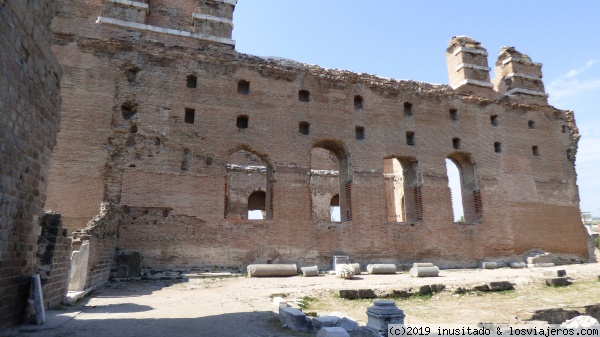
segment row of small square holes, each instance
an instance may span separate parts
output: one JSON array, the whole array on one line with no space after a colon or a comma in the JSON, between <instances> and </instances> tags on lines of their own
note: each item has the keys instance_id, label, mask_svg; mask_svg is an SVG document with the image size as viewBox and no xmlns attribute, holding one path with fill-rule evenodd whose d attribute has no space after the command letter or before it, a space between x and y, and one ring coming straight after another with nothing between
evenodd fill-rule
<instances>
[{"instance_id":1,"label":"row of small square holes","mask_svg":"<svg viewBox=\"0 0 600 337\"><path fill-rule=\"evenodd\" d=\"M241 79L238 83L238 93L248 95L250 91L250 82ZM299 101L306 102L310 102L310 92L307 90L299 90ZM357 95L354 98L354 108L357 110L363 110L363 96ZM187 77L187 86L190 88L197 88L197 78L194 74ZM405 115L409 116L413 116L412 105L410 102L404 102L403 109ZM458 120L458 113L457 109L449 109L450 119L454 121ZM493 126L498 126L498 115L490 115L490 121ZM528 124L529 129L535 129L536 125L535 121L529 119ZM562 125L562 132L566 133L568 129L566 125Z\"/></svg>"}]
</instances>

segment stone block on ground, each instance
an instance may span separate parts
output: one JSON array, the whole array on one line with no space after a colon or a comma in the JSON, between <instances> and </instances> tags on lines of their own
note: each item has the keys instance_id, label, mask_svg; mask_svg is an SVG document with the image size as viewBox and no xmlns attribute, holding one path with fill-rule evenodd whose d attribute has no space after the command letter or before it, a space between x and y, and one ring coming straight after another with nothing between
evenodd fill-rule
<instances>
[{"instance_id":1,"label":"stone block on ground","mask_svg":"<svg viewBox=\"0 0 600 337\"><path fill-rule=\"evenodd\" d=\"M394 301L388 300L376 300L373 306L367 308L367 313L368 319L366 327L371 329L383 335L387 335L387 329L389 324L404 324L405 313L396 306Z\"/></svg>"},{"instance_id":2,"label":"stone block on ground","mask_svg":"<svg viewBox=\"0 0 600 337\"><path fill-rule=\"evenodd\" d=\"M341 323L341 321L340 317L336 316L323 316L319 317L316 317L312 318L312 322L315 329L319 329L327 327L339 327Z\"/></svg>"},{"instance_id":3,"label":"stone block on ground","mask_svg":"<svg viewBox=\"0 0 600 337\"><path fill-rule=\"evenodd\" d=\"M274 297L273 299L273 303L276 307L283 306L288 306L287 301L287 300L281 297Z\"/></svg>"},{"instance_id":4,"label":"stone block on ground","mask_svg":"<svg viewBox=\"0 0 600 337\"><path fill-rule=\"evenodd\" d=\"M378 297L372 289L359 289L357 290L358 294L358 298L361 299L370 299Z\"/></svg>"},{"instance_id":5,"label":"stone block on ground","mask_svg":"<svg viewBox=\"0 0 600 337\"><path fill-rule=\"evenodd\" d=\"M358 299L358 292L359 291L350 289L351 290L345 289L347 290L339 290L339 292L340 298L347 299Z\"/></svg>"},{"instance_id":6,"label":"stone block on ground","mask_svg":"<svg viewBox=\"0 0 600 337\"><path fill-rule=\"evenodd\" d=\"M418 294L421 295L428 295L432 293L432 290L430 285L423 285L425 286L420 286L419 289Z\"/></svg>"},{"instance_id":7,"label":"stone block on ground","mask_svg":"<svg viewBox=\"0 0 600 337\"><path fill-rule=\"evenodd\" d=\"M556 265L553 263L536 263L534 264L529 264L526 266L531 267L553 267Z\"/></svg>"},{"instance_id":8,"label":"stone block on ground","mask_svg":"<svg viewBox=\"0 0 600 337\"><path fill-rule=\"evenodd\" d=\"M600 324L598 320L593 317L585 315L581 315L566 321L560 325L560 328L573 329L577 329L588 328L593 327Z\"/></svg>"},{"instance_id":9,"label":"stone block on ground","mask_svg":"<svg viewBox=\"0 0 600 337\"><path fill-rule=\"evenodd\" d=\"M508 266L513 269L522 269L527 267L527 265L525 262L519 261L513 261L508 263Z\"/></svg>"},{"instance_id":10,"label":"stone block on ground","mask_svg":"<svg viewBox=\"0 0 600 337\"><path fill-rule=\"evenodd\" d=\"M566 274L566 270L547 270L549 271L544 271L543 275L547 277L565 277L567 273Z\"/></svg>"},{"instance_id":11,"label":"stone block on ground","mask_svg":"<svg viewBox=\"0 0 600 337\"><path fill-rule=\"evenodd\" d=\"M444 290L445 290L446 286L442 284L432 284L434 285L430 285L431 289L433 293L440 292Z\"/></svg>"},{"instance_id":12,"label":"stone block on ground","mask_svg":"<svg viewBox=\"0 0 600 337\"><path fill-rule=\"evenodd\" d=\"M397 270L396 266L393 264L370 264L367 266L367 270L369 274L396 274Z\"/></svg>"},{"instance_id":13,"label":"stone block on ground","mask_svg":"<svg viewBox=\"0 0 600 337\"><path fill-rule=\"evenodd\" d=\"M479 268L482 269L496 269L499 267L497 262L483 261L482 261L478 263Z\"/></svg>"},{"instance_id":14,"label":"stone block on ground","mask_svg":"<svg viewBox=\"0 0 600 337\"><path fill-rule=\"evenodd\" d=\"M555 278L547 278L545 281L547 286L558 286L556 287L563 286L567 286L571 284L571 281L566 277L557 277Z\"/></svg>"},{"instance_id":15,"label":"stone block on ground","mask_svg":"<svg viewBox=\"0 0 600 337\"><path fill-rule=\"evenodd\" d=\"M350 335L343 328L339 327L325 327L318 331L318 332L316 336L319 337L350 337Z\"/></svg>"},{"instance_id":16,"label":"stone block on ground","mask_svg":"<svg viewBox=\"0 0 600 337\"><path fill-rule=\"evenodd\" d=\"M393 290L392 292L392 296L394 297L401 298L405 299L410 297L414 295L413 291L411 290Z\"/></svg>"},{"instance_id":17,"label":"stone block on ground","mask_svg":"<svg viewBox=\"0 0 600 337\"><path fill-rule=\"evenodd\" d=\"M342 278L346 279L350 279L354 277L355 273L355 271L354 267L349 264L338 264L336 267L336 276Z\"/></svg>"},{"instance_id":18,"label":"stone block on ground","mask_svg":"<svg viewBox=\"0 0 600 337\"><path fill-rule=\"evenodd\" d=\"M312 321L306 314L299 310L294 308L279 306L279 318L282 325L287 326L290 330L298 332L306 332L313 333L315 330Z\"/></svg>"},{"instance_id":19,"label":"stone block on ground","mask_svg":"<svg viewBox=\"0 0 600 337\"><path fill-rule=\"evenodd\" d=\"M376 331L367 327L359 327L350 332L350 337L381 337L383 336Z\"/></svg>"},{"instance_id":20,"label":"stone block on ground","mask_svg":"<svg viewBox=\"0 0 600 337\"><path fill-rule=\"evenodd\" d=\"M439 274L439 269L436 265L432 267L415 267L411 268L409 272L411 276L416 277L437 277Z\"/></svg>"},{"instance_id":21,"label":"stone block on ground","mask_svg":"<svg viewBox=\"0 0 600 337\"><path fill-rule=\"evenodd\" d=\"M247 266L248 277L276 277L297 276L297 266L294 264L254 264Z\"/></svg>"},{"instance_id":22,"label":"stone block on ground","mask_svg":"<svg viewBox=\"0 0 600 337\"><path fill-rule=\"evenodd\" d=\"M481 285L477 285L473 287L474 292L475 291L486 292L490 291L490 289L488 285L487 284L483 284Z\"/></svg>"},{"instance_id":23,"label":"stone block on ground","mask_svg":"<svg viewBox=\"0 0 600 337\"><path fill-rule=\"evenodd\" d=\"M514 288L513 284L507 281L496 281L492 282L488 282L487 284L489 288L490 291L500 291L513 290Z\"/></svg>"},{"instance_id":24,"label":"stone block on ground","mask_svg":"<svg viewBox=\"0 0 600 337\"><path fill-rule=\"evenodd\" d=\"M318 266L310 266L306 267L302 267L300 268L302 272L303 276L307 277L318 276L319 276L319 273Z\"/></svg>"},{"instance_id":25,"label":"stone block on ground","mask_svg":"<svg viewBox=\"0 0 600 337\"><path fill-rule=\"evenodd\" d=\"M435 265L432 263L413 263L413 268L418 267L432 267Z\"/></svg>"},{"instance_id":26,"label":"stone block on ground","mask_svg":"<svg viewBox=\"0 0 600 337\"><path fill-rule=\"evenodd\" d=\"M358 323L353 320L349 319L350 318L343 317L340 321L340 327L344 329L346 331L350 333L351 332L355 329L359 327Z\"/></svg>"}]
</instances>

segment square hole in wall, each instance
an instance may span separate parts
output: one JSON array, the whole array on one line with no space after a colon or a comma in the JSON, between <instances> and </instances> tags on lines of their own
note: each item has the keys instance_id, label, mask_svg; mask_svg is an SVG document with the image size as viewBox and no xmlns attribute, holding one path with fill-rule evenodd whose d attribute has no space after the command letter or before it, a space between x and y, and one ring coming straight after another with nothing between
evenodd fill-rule
<instances>
[{"instance_id":1,"label":"square hole in wall","mask_svg":"<svg viewBox=\"0 0 600 337\"><path fill-rule=\"evenodd\" d=\"M499 142L495 142L494 145L494 149L496 153L501 153L502 151L501 143Z\"/></svg>"},{"instance_id":2,"label":"square hole in wall","mask_svg":"<svg viewBox=\"0 0 600 337\"><path fill-rule=\"evenodd\" d=\"M187 87L190 88L197 88L197 76L193 75L189 75L188 77L187 75Z\"/></svg>"},{"instance_id":3,"label":"square hole in wall","mask_svg":"<svg viewBox=\"0 0 600 337\"><path fill-rule=\"evenodd\" d=\"M363 97L359 95L356 95L354 98L354 109L357 110L362 110L363 108Z\"/></svg>"},{"instance_id":4,"label":"square hole in wall","mask_svg":"<svg viewBox=\"0 0 600 337\"><path fill-rule=\"evenodd\" d=\"M239 129L244 129L248 128L249 122L249 117L246 115L240 115L237 117L236 124Z\"/></svg>"},{"instance_id":5,"label":"square hole in wall","mask_svg":"<svg viewBox=\"0 0 600 337\"><path fill-rule=\"evenodd\" d=\"M531 120L530 121L529 119L528 124L529 129L534 129L536 128L536 124L535 121Z\"/></svg>"},{"instance_id":6,"label":"square hole in wall","mask_svg":"<svg viewBox=\"0 0 600 337\"><path fill-rule=\"evenodd\" d=\"M490 121L491 125L496 126L498 126L498 116L496 115L491 115L490 117Z\"/></svg>"},{"instance_id":7,"label":"square hole in wall","mask_svg":"<svg viewBox=\"0 0 600 337\"><path fill-rule=\"evenodd\" d=\"M411 131L407 131L409 132L406 132L406 141L407 145L414 146L415 144L415 133Z\"/></svg>"},{"instance_id":8,"label":"square hole in wall","mask_svg":"<svg viewBox=\"0 0 600 337\"><path fill-rule=\"evenodd\" d=\"M412 103L408 102L404 102L403 107L403 111L406 116L412 116L413 114L413 107Z\"/></svg>"},{"instance_id":9,"label":"square hole in wall","mask_svg":"<svg viewBox=\"0 0 600 337\"><path fill-rule=\"evenodd\" d=\"M305 102L309 102L310 100L310 92L307 90L300 90L298 95L299 101Z\"/></svg>"},{"instance_id":10,"label":"square hole in wall","mask_svg":"<svg viewBox=\"0 0 600 337\"><path fill-rule=\"evenodd\" d=\"M361 126L356 126L355 129L355 135L357 140L364 140L365 138L365 128Z\"/></svg>"},{"instance_id":11,"label":"square hole in wall","mask_svg":"<svg viewBox=\"0 0 600 337\"><path fill-rule=\"evenodd\" d=\"M238 92L239 94L248 95L250 91L250 82L244 80L240 80L238 83Z\"/></svg>"},{"instance_id":12,"label":"square hole in wall","mask_svg":"<svg viewBox=\"0 0 600 337\"><path fill-rule=\"evenodd\" d=\"M538 146L532 146L532 154L535 156L539 156L539 150Z\"/></svg>"},{"instance_id":13,"label":"square hole in wall","mask_svg":"<svg viewBox=\"0 0 600 337\"><path fill-rule=\"evenodd\" d=\"M562 125L562 128L561 129L562 133L567 133L568 131L568 127L566 125Z\"/></svg>"},{"instance_id":14,"label":"square hole in wall","mask_svg":"<svg viewBox=\"0 0 600 337\"><path fill-rule=\"evenodd\" d=\"M460 149L461 147L461 142L460 138L453 138L452 140L453 148L456 149Z\"/></svg>"},{"instance_id":15,"label":"square hole in wall","mask_svg":"<svg viewBox=\"0 0 600 337\"><path fill-rule=\"evenodd\" d=\"M450 119L454 121L458 120L458 114L457 109L449 109L449 115Z\"/></svg>"},{"instance_id":16,"label":"square hole in wall","mask_svg":"<svg viewBox=\"0 0 600 337\"><path fill-rule=\"evenodd\" d=\"M299 133L300 133L304 135L308 135L309 133L310 123L305 121L303 121L299 123Z\"/></svg>"},{"instance_id":17,"label":"square hole in wall","mask_svg":"<svg viewBox=\"0 0 600 337\"><path fill-rule=\"evenodd\" d=\"M185 114L184 119L185 123L192 124L194 124L195 120L195 109L187 108L185 108Z\"/></svg>"}]
</instances>

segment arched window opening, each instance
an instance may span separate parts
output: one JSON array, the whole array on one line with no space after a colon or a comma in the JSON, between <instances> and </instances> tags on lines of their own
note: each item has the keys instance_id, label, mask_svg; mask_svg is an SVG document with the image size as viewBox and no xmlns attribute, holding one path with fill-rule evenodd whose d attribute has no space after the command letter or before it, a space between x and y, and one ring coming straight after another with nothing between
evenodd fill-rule
<instances>
[{"instance_id":1,"label":"arched window opening","mask_svg":"<svg viewBox=\"0 0 600 337\"><path fill-rule=\"evenodd\" d=\"M272 195L266 192L271 190L270 175L272 171L267 163L258 155L247 150L241 150L234 153L229 157L226 165L227 177L225 185L226 192L225 199L225 213L227 219L247 219L251 220L264 219L272 219Z\"/></svg>"},{"instance_id":2,"label":"arched window opening","mask_svg":"<svg viewBox=\"0 0 600 337\"><path fill-rule=\"evenodd\" d=\"M266 193L263 191L254 191L248 198L248 220L259 220L266 219Z\"/></svg>"},{"instance_id":3,"label":"arched window opening","mask_svg":"<svg viewBox=\"0 0 600 337\"><path fill-rule=\"evenodd\" d=\"M479 223L483 214L481 195L479 188L474 164L470 155L465 153L455 153L446 158L446 163L449 183L449 187L451 192L454 218L455 222L472 224Z\"/></svg>"},{"instance_id":4,"label":"arched window opening","mask_svg":"<svg viewBox=\"0 0 600 337\"><path fill-rule=\"evenodd\" d=\"M340 222L341 220L340 205L339 198L339 194L335 194L332 198L330 202L330 221L333 222Z\"/></svg>"},{"instance_id":5,"label":"arched window opening","mask_svg":"<svg viewBox=\"0 0 600 337\"><path fill-rule=\"evenodd\" d=\"M349 221L352 219L351 208L351 184L348 172L349 172L347 155L340 144L332 140L318 141L311 151L310 184L312 220L336 222Z\"/></svg>"},{"instance_id":6,"label":"arched window opening","mask_svg":"<svg viewBox=\"0 0 600 337\"><path fill-rule=\"evenodd\" d=\"M384 161L384 176L386 196L387 218L388 222L416 222L422 220L422 216L423 212L421 196L421 180L417 161L413 158L386 158Z\"/></svg>"}]
</instances>

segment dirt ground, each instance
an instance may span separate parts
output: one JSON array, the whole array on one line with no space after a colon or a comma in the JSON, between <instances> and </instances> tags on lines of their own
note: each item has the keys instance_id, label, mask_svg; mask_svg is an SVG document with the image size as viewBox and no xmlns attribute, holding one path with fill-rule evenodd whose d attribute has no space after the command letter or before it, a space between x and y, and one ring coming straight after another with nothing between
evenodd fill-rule
<instances>
[{"instance_id":1,"label":"dirt ground","mask_svg":"<svg viewBox=\"0 0 600 337\"><path fill-rule=\"evenodd\" d=\"M407 299L397 299L395 304L405 312L407 324L478 323L515 323L529 319L536 310L554 308L570 309L600 303L600 264L586 264L546 268L479 270L442 270L437 278L413 278L405 272L392 275L360 275L351 280L343 280L331 275L316 277L266 278L228 277L218 278L200 278L196 275L188 275L189 279L177 282L167 280L157 281L112 282L73 306L47 312L47 323L42 326L26 325L2 332L1 336L75 336L309 336L304 334L290 332L281 327L272 300L273 296L283 296L289 301L297 300L307 305L304 312L314 312L321 316L332 314L353 318L362 325L367 321L366 310L374 300L343 300L337 294L340 289L373 289L377 291L397 290L429 284L445 284L448 290L429 296L418 296ZM455 294L453 289L489 281L507 280L515 284L515 290L496 293L479 293ZM567 287L559 288L545 286L543 271L565 269L575 283Z\"/></svg>"}]
</instances>

